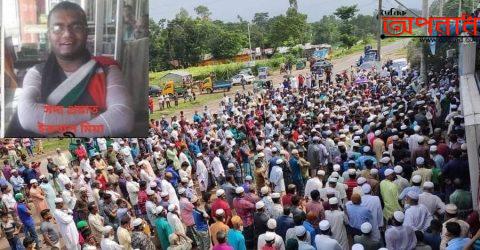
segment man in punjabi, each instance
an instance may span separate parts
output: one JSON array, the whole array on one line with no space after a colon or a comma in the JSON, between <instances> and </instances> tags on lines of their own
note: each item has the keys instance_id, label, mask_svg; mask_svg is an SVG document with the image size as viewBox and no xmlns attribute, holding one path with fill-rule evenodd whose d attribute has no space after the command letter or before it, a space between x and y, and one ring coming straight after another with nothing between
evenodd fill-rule
<instances>
[{"instance_id":1,"label":"man in punjabi","mask_svg":"<svg viewBox=\"0 0 480 250\"><path fill-rule=\"evenodd\" d=\"M35 66L28 71L24 79L23 90L18 106L18 120L27 136L56 136L68 131L79 137L114 136L124 135L132 130L134 121L134 113L131 107L131 99L118 64L110 58L92 56L86 47L87 37L87 20L86 15L82 8L77 4L65 1L58 4L50 11L48 18L48 37L52 50L46 62ZM122 122L118 122L118 117L122 117Z\"/></svg>"}]
</instances>

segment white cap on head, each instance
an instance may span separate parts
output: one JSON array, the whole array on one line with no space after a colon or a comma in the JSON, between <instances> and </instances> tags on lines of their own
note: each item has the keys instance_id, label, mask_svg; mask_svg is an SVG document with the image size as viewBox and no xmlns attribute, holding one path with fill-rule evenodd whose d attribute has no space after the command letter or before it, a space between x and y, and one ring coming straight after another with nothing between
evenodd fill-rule
<instances>
[{"instance_id":1,"label":"white cap on head","mask_svg":"<svg viewBox=\"0 0 480 250\"><path fill-rule=\"evenodd\" d=\"M62 165L60 167L59 165L59 170L65 170L66 167Z\"/></svg>"},{"instance_id":2,"label":"white cap on head","mask_svg":"<svg viewBox=\"0 0 480 250\"><path fill-rule=\"evenodd\" d=\"M363 222L365 223L361 224L361 232L366 234L370 233L372 229L372 225L368 222Z\"/></svg>"},{"instance_id":3,"label":"white cap on head","mask_svg":"<svg viewBox=\"0 0 480 250\"><path fill-rule=\"evenodd\" d=\"M380 162L386 164L388 164L390 161L390 157L384 157L382 158L381 158Z\"/></svg>"},{"instance_id":4,"label":"white cap on head","mask_svg":"<svg viewBox=\"0 0 480 250\"><path fill-rule=\"evenodd\" d=\"M348 175L355 175L356 174L356 170L352 168L351 168L349 169L348 170Z\"/></svg>"},{"instance_id":5,"label":"white cap on head","mask_svg":"<svg viewBox=\"0 0 480 250\"><path fill-rule=\"evenodd\" d=\"M384 175L387 176L388 176L394 173L394 172L395 171L390 168L389 168L385 170Z\"/></svg>"},{"instance_id":6,"label":"white cap on head","mask_svg":"<svg viewBox=\"0 0 480 250\"><path fill-rule=\"evenodd\" d=\"M239 194L243 193L244 192L244 188L240 186L241 187L237 187L235 190L236 193Z\"/></svg>"},{"instance_id":7,"label":"white cap on head","mask_svg":"<svg viewBox=\"0 0 480 250\"><path fill-rule=\"evenodd\" d=\"M324 170L318 170L317 173L317 175L324 176L326 175L324 174L326 174Z\"/></svg>"},{"instance_id":8,"label":"white cap on head","mask_svg":"<svg viewBox=\"0 0 480 250\"><path fill-rule=\"evenodd\" d=\"M155 210L155 211L157 215L160 214L163 210L164 209L163 206L157 206Z\"/></svg>"},{"instance_id":9,"label":"white cap on head","mask_svg":"<svg viewBox=\"0 0 480 250\"><path fill-rule=\"evenodd\" d=\"M332 172L331 177L335 178L339 178L339 173L337 172Z\"/></svg>"},{"instance_id":10,"label":"white cap on head","mask_svg":"<svg viewBox=\"0 0 480 250\"><path fill-rule=\"evenodd\" d=\"M406 130L407 128L407 126L405 125L403 125L399 128L402 130Z\"/></svg>"},{"instance_id":11,"label":"white cap on head","mask_svg":"<svg viewBox=\"0 0 480 250\"><path fill-rule=\"evenodd\" d=\"M419 198L419 197L418 193L413 191L409 191L407 194L408 197L414 200L418 200Z\"/></svg>"},{"instance_id":12,"label":"white cap on head","mask_svg":"<svg viewBox=\"0 0 480 250\"><path fill-rule=\"evenodd\" d=\"M367 183L365 184L364 184L361 186L362 190L363 193L366 194L367 194L371 192L371 186Z\"/></svg>"},{"instance_id":13,"label":"white cap on head","mask_svg":"<svg viewBox=\"0 0 480 250\"><path fill-rule=\"evenodd\" d=\"M374 168L373 167L370 171L370 174L373 175L377 175L378 173L378 169Z\"/></svg>"},{"instance_id":14,"label":"white cap on head","mask_svg":"<svg viewBox=\"0 0 480 250\"><path fill-rule=\"evenodd\" d=\"M151 188L153 188L157 187L157 185L156 181L151 181L149 184Z\"/></svg>"},{"instance_id":15,"label":"white cap on head","mask_svg":"<svg viewBox=\"0 0 480 250\"><path fill-rule=\"evenodd\" d=\"M394 172L397 174L401 174L403 171L403 167L399 165L398 165L394 167Z\"/></svg>"},{"instance_id":16,"label":"white cap on head","mask_svg":"<svg viewBox=\"0 0 480 250\"><path fill-rule=\"evenodd\" d=\"M333 170L336 171L340 171L341 167L339 164L334 164L333 166Z\"/></svg>"},{"instance_id":17,"label":"white cap on head","mask_svg":"<svg viewBox=\"0 0 480 250\"><path fill-rule=\"evenodd\" d=\"M190 198L190 202L193 203L197 202L198 200L198 196L194 195Z\"/></svg>"},{"instance_id":18,"label":"white cap on head","mask_svg":"<svg viewBox=\"0 0 480 250\"><path fill-rule=\"evenodd\" d=\"M375 132L375 136L378 136L376 137L380 136L381 132L380 130L376 130Z\"/></svg>"},{"instance_id":19,"label":"white cap on head","mask_svg":"<svg viewBox=\"0 0 480 250\"><path fill-rule=\"evenodd\" d=\"M216 215L218 216L222 216L226 213L225 212L224 210L220 208L221 209L217 209L215 212Z\"/></svg>"},{"instance_id":20,"label":"white cap on head","mask_svg":"<svg viewBox=\"0 0 480 250\"><path fill-rule=\"evenodd\" d=\"M357 180L357 184L360 185L364 184L367 180L365 180L367 179L363 177L359 177Z\"/></svg>"},{"instance_id":21,"label":"white cap on head","mask_svg":"<svg viewBox=\"0 0 480 250\"><path fill-rule=\"evenodd\" d=\"M275 233L268 231L265 233L265 240L266 242L275 240Z\"/></svg>"},{"instance_id":22,"label":"white cap on head","mask_svg":"<svg viewBox=\"0 0 480 250\"><path fill-rule=\"evenodd\" d=\"M325 231L329 229L330 229L330 224L328 220L323 220L319 222L319 229L323 231Z\"/></svg>"},{"instance_id":23,"label":"white cap on head","mask_svg":"<svg viewBox=\"0 0 480 250\"><path fill-rule=\"evenodd\" d=\"M270 190L268 186L263 186L260 190L261 194L265 195L269 193Z\"/></svg>"},{"instance_id":24,"label":"white cap on head","mask_svg":"<svg viewBox=\"0 0 480 250\"><path fill-rule=\"evenodd\" d=\"M133 220L132 223L133 227L136 227L142 224L142 222L143 222L141 218L137 218Z\"/></svg>"},{"instance_id":25,"label":"white cap on head","mask_svg":"<svg viewBox=\"0 0 480 250\"><path fill-rule=\"evenodd\" d=\"M466 151L467 149L467 144L466 143L462 143L460 148L462 149L460 150Z\"/></svg>"},{"instance_id":26,"label":"white cap on head","mask_svg":"<svg viewBox=\"0 0 480 250\"><path fill-rule=\"evenodd\" d=\"M181 187L179 188L178 189L178 194L184 194L186 191L186 189L182 187Z\"/></svg>"},{"instance_id":27,"label":"white cap on head","mask_svg":"<svg viewBox=\"0 0 480 250\"><path fill-rule=\"evenodd\" d=\"M437 146L436 145L432 145L431 147L430 145L430 152L437 152Z\"/></svg>"},{"instance_id":28,"label":"white cap on head","mask_svg":"<svg viewBox=\"0 0 480 250\"><path fill-rule=\"evenodd\" d=\"M260 209L264 208L265 205L263 201L258 201L255 205L255 207L257 210Z\"/></svg>"},{"instance_id":29,"label":"white cap on head","mask_svg":"<svg viewBox=\"0 0 480 250\"><path fill-rule=\"evenodd\" d=\"M108 225L103 228L103 233L106 234L111 232L113 228L110 226Z\"/></svg>"},{"instance_id":30,"label":"white cap on head","mask_svg":"<svg viewBox=\"0 0 480 250\"><path fill-rule=\"evenodd\" d=\"M417 141L417 142L421 144L422 143L424 142L425 138L422 136L420 136Z\"/></svg>"},{"instance_id":31,"label":"white cap on head","mask_svg":"<svg viewBox=\"0 0 480 250\"><path fill-rule=\"evenodd\" d=\"M404 219L404 217L405 217L403 212L399 211L395 211L393 215L395 220L401 223L403 223Z\"/></svg>"},{"instance_id":32,"label":"white cap on head","mask_svg":"<svg viewBox=\"0 0 480 250\"><path fill-rule=\"evenodd\" d=\"M245 177L246 182L247 181L251 181L253 179L252 176L248 175Z\"/></svg>"},{"instance_id":33,"label":"white cap on head","mask_svg":"<svg viewBox=\"0 0 480 250\"><path fill-rule=\"evenodd\" d=\"M421 183L422 181L422 177L419 175L414 175L411 180L412 180L413 183Z\"/></svg>"},{"instance_id":34,"label":"white cap on head","mask_svg":"<svg viewBox=\"0 0 480 250\"><path fill-rule=\"evenodd\" d=\"M59 197L58 197L56 198L55 198L54 202L57 203L63 203L63 199Z\"/></svg>"},{"instance_id":35,"label":"white cap on head","mask_svg":"<svg viewBox=\"0 0 480 250\"><path fill-rule=\"evenodd\" d=\"M424 181L423 188L434 188L434 183L430 181L426 181L425 183Z\"/></svg>"},{"instance_id":36,"label":"white cap on head","mask_svg":"<svg viewBox=\"0 0 480 250\"><path fill-rule=\"evenodd\" d=\"M336 197L332 197L331 199L330 197L328 201L330 205L337 205L338 203L338 199Z\"/></svg>"},{"instance_id":37,"label":"white cap on head","mask_svg":"<svg viewBox=\"0 0 480 250\"><path fill-rule=\"evenodd\" d=\"M432 139L429 139L427 143L428 145L432 145L436 143L436 140Z\"/></svg>"},{"instance_id":38,"label":"white cap on head","mask_svg":"<svg viewBox=\"0 0 480 250\"><path fill-rule=\"evenodd\" d=\"M276 162L276 164L282 164L283 162L283 160L281 159L277 159Z\"/></svg>"},{"instance_id":39,"label":"white cap on head","mask_svg":"<svg viewBox=\"0 0 480 250\"><path fill-rule=\"evenodd\" d=\"M274 219L269 219L267 222L267 227L272 230L276 228L277 226L276 220Z\"/></svg>"},{"instance_id":40,"label":"white cap on head","mask_svg":"<svg viewBox=\"0 0 480 250\"><path fill-rule=\"evenodd\" d=\"M370 146L364 146L363 148L363 152L367 153L368 152L371 150Z\"/></svg>"},{"instance_id":41,"label":"white cap on head","mask_svg":"<svg viewBox=\"0 0 480 250\"><path fill-rule=\"evenodd\" d=\"M113 166L109 166L108 165L107 170L113 170L114 169Z\"/></svg>"},{"instance_id":42,"label":"white cap on head","mask_svg":"<svg viewBox=\"0 0 480 250\"><path fill-rule=\"evenodd\" d=\"M169 196L168 192L164 191L160 193L160 197L164 198L165 197Z\"/></svg>"},{"instance_id":43,"label":"white cap on head","mask_svg":"<svg viewBox=\"0 0 480 250\"><path fill-rule=\"evenodd\" d=\"M31 179L33 180L30 180L30 184L38 183L39 182L35 179Z\"/></svg>"},{"instance_id":44,"label":"white cap on head","mask_svg":"<svg viewBox=\"0 0 480 250\"><path fill-rule=\"evenodd\" d=\"M414 127L414 131L417 132L421 131L420 130L420 126L416 125Z\"/></svg>"},{"instance_id":45,"label":"white cap on head","mask_svg":"<svg viewBox=\"0 0 480 250\"><path fill-rule=\"evenodd\" d=\"M168 207L168 211L171 212L175 210L176 206L175 204L170 204Z\"/></svg>"},{"instance_id":46,"label":"white cap on head","mask_svg":"<svg viewBox=\"0 0 480 250\"><path fill-rule=\"evenodd\" d=\"M153 195L156 193L154 191L149 189L149 190L146 191L146 192L148 196ZM179 193L180 195L180 191L179 189Z\"/></svg>"},{"instance_id":47,"label":"white cap on head","mask_svg":"<svg viewBox=\"0 0 480 250\"><path fill-rule=\"evenodd\" d=\"M352 246L351 250L364 250L364 246L361 244L357 243L353 245Z\"/></svg>"},{"instance_id":48,"label":"white cap on head","mask_svg":"<svg viewBox=\"0 0 480 250\"><path fill-rule=\"evenodd\" d=\"M295 234L297 237L301 237L301 236L305 235L306 231L305 227L303 226L295 226L294 231L295 229Z\"/></svg>"},{"instance_id":49,"label":"white cap on head","mask_svg":"<svg viewBox=\"0 0 480 250\"><path fill-rule=\"evenodd\" d=\"M447 204L445 207L445 212L447 212L449 214L457 214L457 210L458 210L457 206L454 204Z\"/></svg>"},{"instance_id":50,"label":"white cap on head","mask_svg":"<svg viewBox=\"0 0 480 250\"><path fill-rule=\"evenodd\" d=\"M219 197L223 195L224 193L225 195L225 191L222 189L218 189L216 192L216 196Z\"/></svg>"},{"instance_id":51,"label":"white cap on head","mask_svg":"<svg viewBox=\"0 0 480 250\"><path fill-rule=\"evenodd\" d=\"M201 153L197 153L196 157L200 157L204 155Z\"/></svg>"}]
</instances>

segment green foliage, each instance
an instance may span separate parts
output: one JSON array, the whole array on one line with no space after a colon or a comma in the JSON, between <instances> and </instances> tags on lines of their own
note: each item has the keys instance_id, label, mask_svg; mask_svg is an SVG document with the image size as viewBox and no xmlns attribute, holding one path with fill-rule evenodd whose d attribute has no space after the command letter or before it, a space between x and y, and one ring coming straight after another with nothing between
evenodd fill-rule
<instances>
[{"instance_id":1,"label":"green foliage","mask_svg":"<svg viewBox=\"0 0 480 250\"><path fill-rule=\"evenodd\" d=\"M454 17L458 16L458 10L459 2L460 0L443 0L444 4L443 16L447 16ZM462 4L461 9L462 13L471 13L476 6L477 6L477 1L475 0L462 0ZM438 16L440 12L440 1L438 0L434 0L430 7L430 14L434 16Z\"/></svg>"},{"instance_id":2,"label":"green foliage","mask_svg":"<svg viewBox=\"0 0 480 250\"><path fill-rule=\"evenodd\" d=\"M195 6L194 10L199 18L204 19L209 19L210 15L212 14L208 8L209 7L207 7L203 5L200 5L196 7Z\"/></svg>"},{"instance_id":3,"label":"green foliage","mask_svg":"<svg viewBox=\"0 0 480 250\"><path fill-rule=\"evenodd\" d=\"M273 47L288 46L293 46L297 44L304 44L307 40L307 32L309 29L307 22L307 15L299 13L294 9L288 9L286 15L282 15L272 18L270 25L269 39Z\"/></svg>"},{"instance_id":4,"label":"green foliage","mask_svg":"<svg viewBox=\"0 0 480 250\"><path fill-rule=\"evenodd\" d=\"M352 19L356 14L359 10L357 9L357 5L350 6L342 6L336 9L334 15L341 19L341 23L339 27L340 36L339 37L340 42L348 49L355 45L359 39L354 33L354 27Z\"/></svg>"},{"instance_id":5,"label":"green foliage","mask_svg":"<svg viewBox=\"0 0 480 250\"><path fill-rule=\"evenodd\" d=\"M242 48L241 39L240 35L236 33L223 30L219 30L215 37L212 40L210 46L210 50L214 58L221 59L226 59L234 57Z\"/></svg>"},{"instance_id":6,"label":"green foliage","mask_svg":"<svg viewBox=\"0 0 480 250\"><path fill-rule=\"evenodd\" d=\"M336 9L335 13L333 14L342 20L345 21L349 20L355 16L356 12L360 11L357 9L357 5L353 5L351 6L342 6Z\"/></svg>"}]
</instances>

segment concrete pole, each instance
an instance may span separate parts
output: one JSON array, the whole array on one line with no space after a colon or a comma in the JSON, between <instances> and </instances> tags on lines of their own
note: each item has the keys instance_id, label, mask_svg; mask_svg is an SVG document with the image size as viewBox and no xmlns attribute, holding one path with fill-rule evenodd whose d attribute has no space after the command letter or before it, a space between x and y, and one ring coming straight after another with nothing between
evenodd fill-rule
<instances>
[{"instance_id":1,"label":"concrete pole","mask_svg":"<svg viewBox=\"0 0 480 250\"><path fill-rule=\"evenodd\" d=\"M377 45L378 61L381 61L381 37L380 37L383 31L382 30L382 23L383 23L381 19L382 9L382 0L379 0L378 5L378 13L379 33L377 37Z\"/></svg>"},{"instance_id":2,"label":"concrete pole","mask_svg":"<svg viewBox=\"0 0 480 250\"><path fill-rule=\"evenodd\" d=\"M424 46L422 43L422 51L420 54L421 63L420 68L420 75L421 75L424 82L422 83L427 84L426 79L427 81L426 74L426 63L425 58L426 56L424 52ZM422 16L423 18L427 18L428 16L428 0L422 0ZM426 36L428 31L426 25L423 29L423 32Z\"/></svg>"},{"instance_id":3,"label":"concrete pole","mask_svg":"<svg viewBox=\"0 0 480 250\"><path fill-rule=\"evenodd\" d=\"M439 0L440 9L439 16L443 16L444 2L444 0Z\"/></svg>"},{"instance_id":4,"label":"concrete pole","mask_svg":"<svg viewBox=\"0 0 480 250\"><path fill-rule=\"evenodd\" d=\"M458 16L460 17L462 13L462 9L461 11L462 5L462 0L459 0L458 11Z\"/></svg>"}]
</instances>

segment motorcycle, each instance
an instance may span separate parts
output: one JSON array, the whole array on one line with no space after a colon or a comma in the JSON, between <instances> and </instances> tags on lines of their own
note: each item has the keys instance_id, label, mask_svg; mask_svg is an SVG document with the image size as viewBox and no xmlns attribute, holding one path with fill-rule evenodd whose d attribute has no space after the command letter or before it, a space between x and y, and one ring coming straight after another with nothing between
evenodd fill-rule
<instances>
[{"instance_id":1,"label":"motorcycle","mask_svg":"<svg viewBox=\"0 0 480 250\"><path fill-rule=\"evenodd\" d=\"M335 77L335 80L337 84L339 84L343 82L343 77L339 74L337 73Z\"/></svg>"}]
</instances>

